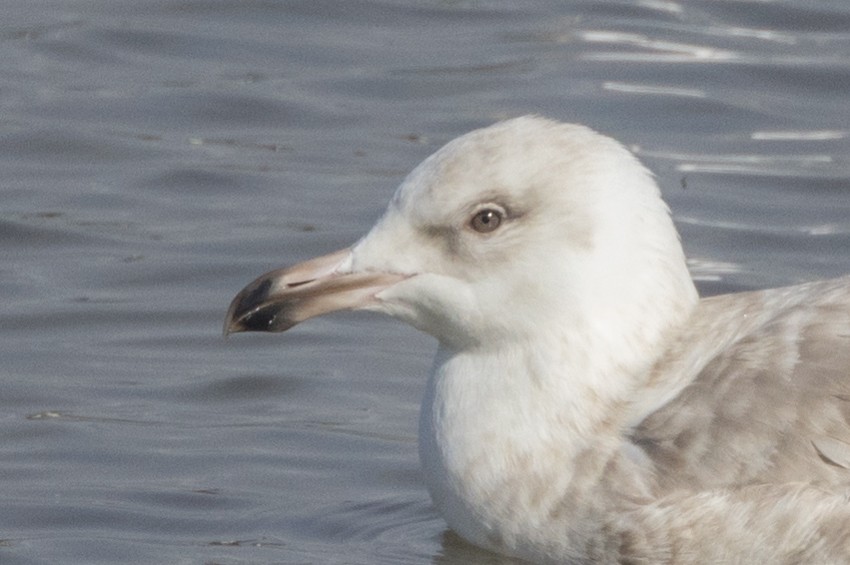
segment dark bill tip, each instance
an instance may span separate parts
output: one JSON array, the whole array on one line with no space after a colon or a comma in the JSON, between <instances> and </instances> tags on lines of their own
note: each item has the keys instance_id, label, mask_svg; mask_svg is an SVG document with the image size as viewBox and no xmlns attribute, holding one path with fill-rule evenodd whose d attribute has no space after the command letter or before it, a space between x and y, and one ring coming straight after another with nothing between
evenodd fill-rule
<instances>
[{"instance_id":1,"label":"dark bill tip","mask_svg":"<svg viewBox=\"0 0 850 565\"><path fill-rule=\"evenodd\" d=\"M234 319L228 318L225 322L224 333L225 337L231 333L248 332L282 332L299 323L290 318L287 314L287 305L282 303L271 303L252 310Z\"/></svg>"},{"instance_id":2,"label":"dark bill tip","mask_svg":"<svg viewBox=\"0 0 850 565\"><path fill-rule=\"evenodd\" d=\"M264 275L250 284L237 295L230 304L223 327L225 337L232 333L255 331L272 332L279 332L287 330L297 323L288 316L291 304L287 302L273 301L271 296L274 279L268 275Z\"/></svg>"}]
</instances>

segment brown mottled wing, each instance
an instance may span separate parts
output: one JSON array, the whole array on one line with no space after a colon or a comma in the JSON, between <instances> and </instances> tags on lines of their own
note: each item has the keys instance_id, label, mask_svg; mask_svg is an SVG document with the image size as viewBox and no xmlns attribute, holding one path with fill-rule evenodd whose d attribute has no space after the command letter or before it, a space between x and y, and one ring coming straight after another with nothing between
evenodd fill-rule
<instances>
[{"instance_id":1,"label":"brown mottled wing","mask_svg":"<svg viewBox=\"0 0 850 565\"><path fill-rule=\"evenodd\" d=\"M701 302L687 335L673 347L656 371L655 382L682 381L682 372L692 372L675 397L643 420L634 430L631 439L653 459L661 489L694 489L763 483L816 482L825 485L850 485L850 277L788 288L708 298ZM679 371L675 376L664 371Z\"/></svg>"}]
</instances>

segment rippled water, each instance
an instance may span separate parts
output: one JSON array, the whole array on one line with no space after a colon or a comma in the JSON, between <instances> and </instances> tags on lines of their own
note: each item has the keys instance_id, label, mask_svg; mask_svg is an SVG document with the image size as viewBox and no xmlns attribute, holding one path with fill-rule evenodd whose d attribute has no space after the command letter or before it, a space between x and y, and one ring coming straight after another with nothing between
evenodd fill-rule
<instances>
[{"instance_id":1,"label":"rippled water","mask_svg":"<svg viewBox=\"0 0 850 565\"><path fill-rule=\"evenodd\" d=\"M405 172L446 140L507 116L533 112L590 125L629 144L658 175L704 293L783 284L850 272L850 6L844 1L614 1L536 2L476 1L83 1L7 2L0 23L0 290L0 384L0 563L493 563L493 557L455 538L432 508L419 476L415 445L417 405L435 343L392 320L352 313L315 320L285 335L220 338L222 316L232 295L261 271L348 245L372 224Z\"/></svg>"}]
</instances>

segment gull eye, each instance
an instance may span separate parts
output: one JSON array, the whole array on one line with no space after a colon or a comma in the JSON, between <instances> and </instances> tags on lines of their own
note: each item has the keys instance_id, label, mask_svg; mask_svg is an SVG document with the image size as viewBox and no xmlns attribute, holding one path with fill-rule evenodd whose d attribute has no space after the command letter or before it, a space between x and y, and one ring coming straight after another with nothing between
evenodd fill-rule
<instances>
[{"instance_id":1,"label":"gull eye","mask_svg":"<svg viewBox=\"0 0 850 565\"><path fill-rule=\"evenodd\" d=\"M479 211L474 214L470 221L470 227L475 231L479 233L487 233L492 232L498 228L501 224L503 219L503 213L497 209L487 208Z\"/></svg>"}]
</instances>

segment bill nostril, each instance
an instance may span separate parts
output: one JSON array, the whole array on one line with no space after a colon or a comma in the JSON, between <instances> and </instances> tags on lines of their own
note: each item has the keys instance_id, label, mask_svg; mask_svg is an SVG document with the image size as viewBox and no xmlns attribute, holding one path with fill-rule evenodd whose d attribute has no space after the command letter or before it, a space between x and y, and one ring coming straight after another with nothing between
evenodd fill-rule
<instances>
[{"instance_id":1,"label":"bill nostril","mask_svg":"<svg viewBox=\"0 0 850 565\"><path fill-rule=\"evenodd\" d=\"M303 285L308 284L315 281L317 279L307 279L309 280L295 281L297 282L287 283L287 288L296 288Z\"/></svg>"}]
</instances>

